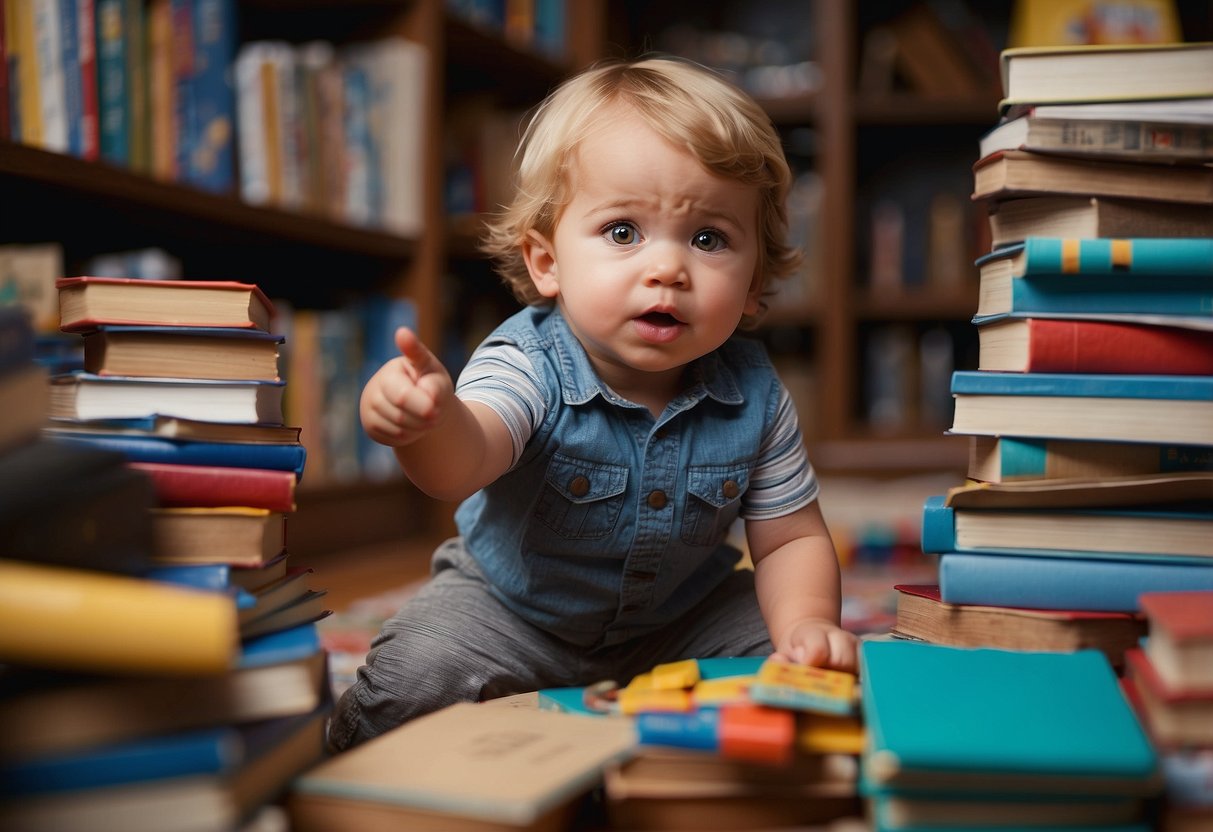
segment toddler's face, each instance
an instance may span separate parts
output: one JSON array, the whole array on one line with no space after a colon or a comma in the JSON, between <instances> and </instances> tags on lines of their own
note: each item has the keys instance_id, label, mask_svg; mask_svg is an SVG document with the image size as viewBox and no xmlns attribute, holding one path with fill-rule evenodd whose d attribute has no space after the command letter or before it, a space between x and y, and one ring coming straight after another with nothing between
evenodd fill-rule
<instances>
[{"instance_id":1,"label":"toddler's face","mask_svg":"<svg viewBox=\"0 0 1213 832\"><path fill-rule=\"evenodd\" d=\"M637 372L671 376L689 362L719 347L735 330L743 314L757 313L759 293L755 278L760 242L757 222L759 198L757 188L711 174L690 153L672 145L646 125L629 109L610 114L605 125L582 143L574 159L571 187L574 198L564 209L552 239L545 241L548 271L531 267L536 284L543 295L557 299L570 325L605 380L633 380Z\"/></svg>"}]
</instances>

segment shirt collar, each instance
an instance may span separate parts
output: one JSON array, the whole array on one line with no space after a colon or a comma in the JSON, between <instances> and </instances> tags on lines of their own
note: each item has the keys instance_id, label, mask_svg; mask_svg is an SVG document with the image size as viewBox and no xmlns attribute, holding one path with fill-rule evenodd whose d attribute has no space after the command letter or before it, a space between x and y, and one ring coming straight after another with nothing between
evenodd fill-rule
<instances>
[{"instance_id":1,"label":"shirt collar","mask_svg":"<svg viewBox=\"0 0 1213 832\"><path fill-rule=\"evenodd\" d=\"M621 398L602 382L595 371L585 350L570 329L560 310L553 306L547 319L552 335L551 339L559 368L562 398L567 405L583 404L598 396L616 405L634 407L638 405ZM733 371L723 359L718 349L694 362L690 370L691 383L670 405L688 407L707 397L725 405L740 405L744 403L744 397Z\"/></svg>"}]
</instances>

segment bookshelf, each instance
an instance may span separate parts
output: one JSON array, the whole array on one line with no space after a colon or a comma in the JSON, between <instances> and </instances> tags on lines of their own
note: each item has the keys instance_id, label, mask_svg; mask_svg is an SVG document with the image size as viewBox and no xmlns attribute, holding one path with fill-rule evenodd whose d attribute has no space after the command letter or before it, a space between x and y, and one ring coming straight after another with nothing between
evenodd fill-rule
<instances>
[{"instance_id":1,"label":"bookshelf","mask_svg":"<svg viewBox=\"0 0 1213 832\"><path fill-rule=\"evenodd\" d=\"M223 193L212 193L130 166L49 151L0 134L0 245L54 243L62 247L65 272L75 274L97 254L156 247L179 259L185 278L239 280L257 283L272 298L296 309L332 310L352 301L377 295L408 298L414 306L421 336L430 344L442 344L451 313L446 288L452 274L450 262L471 261L476 220L450 224L444 207L443 172L450 108L470 97L486 98L491 106L524 108L537 102L558 79L592 59L600 42L601 3L567 3L564 53L542 50L524 34L466 21L446 0L238 0L234 3L238 44L275 39L295 46L321 40L338 47L399 36L425 47L425 82L415 131L420 148L420 231L408 235L336 219L313 208L250 204L239 197L239 180ZM299 510L292 520L291 550L305 557L411 535L426 536L449 525L450 512L400 480L308 483L306 476L298 494Z\"/></svg>"}]
</instances>

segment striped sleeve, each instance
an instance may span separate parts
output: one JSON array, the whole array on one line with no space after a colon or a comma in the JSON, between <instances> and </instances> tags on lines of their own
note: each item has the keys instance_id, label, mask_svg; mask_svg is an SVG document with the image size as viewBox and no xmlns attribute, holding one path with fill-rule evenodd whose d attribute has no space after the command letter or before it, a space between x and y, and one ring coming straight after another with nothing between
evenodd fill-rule
<instances>
[{"instance_id":1,"label":"striped sleeve","mask_svg":"<svg viewBox=\"0 0 1213 832\"><path fill-rule=\"evenodd\" d=\"M511 466L516 464L530 438L542 423L547 411L542 381L529 358L514 344L499 342L480 346L473 354L459 377L455 392L463 401L477 401L491 408L501 417L510 434L513 448Z\"/></svg>"},{"instance_id":2,"label":"striped sleeve","mask_svg":"<svg viewBox=\"0 0 1213 832\"><path fill-rule=\"evenodd\" d=\"M740 516L748 520L773 519L790 513L812 502L818 495L818 482L808 457L799 427L796 411L786 388L780 385L780 395L775 417L768 429L759 451L759 457L741 507Z\"/></svg>"}]
</instances>

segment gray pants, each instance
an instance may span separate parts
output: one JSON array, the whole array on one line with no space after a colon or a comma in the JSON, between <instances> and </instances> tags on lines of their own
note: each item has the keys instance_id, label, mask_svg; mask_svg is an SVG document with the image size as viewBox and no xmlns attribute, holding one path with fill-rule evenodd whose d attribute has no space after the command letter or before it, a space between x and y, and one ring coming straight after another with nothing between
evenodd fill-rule
<instances>
[{"instance_id":1,"label":"gray pants","mask_svg":"<svg viewBox=\"0 0 1213 832\"><path fill-rule=\"evenodd\" d=\"M460 538L444 542L434 554L430 581L383 625L353 686L341 697L330 725L329 742L332 751L347 749L414 718L460 701L477 701L550 687L582 686L611 678L621 684L658 664L689 658L766 655L774 651L756 601L752 572L740 570L730 575L713 593L682 618L661 631L618 645L590 650L569 643L524 621L492 596Z\"/></svg>"}]
</instances>

